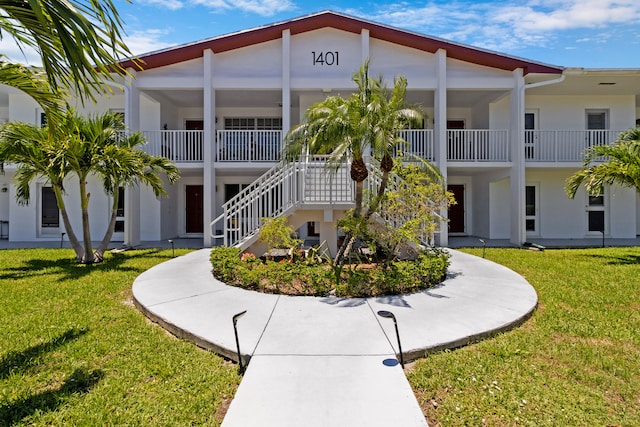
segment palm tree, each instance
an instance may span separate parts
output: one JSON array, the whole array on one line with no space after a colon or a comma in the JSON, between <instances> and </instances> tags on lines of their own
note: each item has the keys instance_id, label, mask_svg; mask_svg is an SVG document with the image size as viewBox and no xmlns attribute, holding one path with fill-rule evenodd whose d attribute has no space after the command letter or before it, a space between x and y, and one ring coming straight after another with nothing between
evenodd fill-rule
<instances>
[{"instance_id":1,"label":"palm tree","mask_svg":"<svg viewBox=\"0 0 640 427\"><path fill-rule=\"evenodd\" d=\"M147 142L140 131L129 135L122 135L115 138L115 144L110 140L109 144L105 146L102 155L103 160L97 163L95 171L102 181L105 193L112 196L112 204L110 220L104 236L94 254L101 261L104 252L110 242L115 228L119 198L119 187L133 187L141 184L151 188L156 197L167 196L161 176L164 172L170 184L176 182L179 177L178 169L171 161L164 157L151 155L141 150L141 146ZM112 120L113 116L103 117L103 122Z\"/></svg>"},{"instance_id":2,"label":"palm tree","mask_svg":"<svg viewBox=\"0 0 640 427\"><path fill-rule=\"evenodd\" d=\"M14 178L16 185L16 198L19 204L28 204L30 199L30 182L39 177L43 177L51 186L56 198L57 204L61 214L67 235L79 260L82 258L82 247L79 243L71 226L63 196L64 192L63 182L69 171L61 161L62 155L59 144L53 143L48 127L40 127L32 124L19 122L10 122L2 126L0 133L0 172L4 173L4 162L15 163L17 168Z\"/></svg>"},{"instance_id":3,"label":"palm tree","mask_svg":"<svg viewBox=\"0 0 640 427\"><path fill-rule=\"evenodd\" d=\"M584 184L589 194L598 194L605 184L610 185L616 183L623 186L634 188L640 193L640 126L619 134L617 141L611 145L593 146L586 151L582 169L567 179L565 187L565 191L569 198L574 198L579 186ZM593 162L605 158L602 162L595 163Z\"/></svg>"},{"instance_id":4,"label":"palm tree","mask_svg":"<svg viewBox=\"0 0 640 427\"><path fill-rule=\"evenodd\" d=\"M50 86L55 93L61 87L73 87L82 99L88 97L93 99L92 91L99 90L107 93L109 89L104 80L114 80L117 74L125 74L119 63L121 59L131 56L131 52L122 41L122 23L112 0L93 0L89 1L77 0L0 0L0 8L3 12L0 18L0 30L3 35L12 37L21 48L34 48L39 55ZM0 83L12 84L2 80L0 74ZM4 65L8 61L0 61Z\"/></svg>"},{"instance_id":5,"label":"palm tree","mask_svg":"<svg viewBox=\"0 0 640 427\"><path fill-rule=\"evenodd\" d=\"M124 126L118 114L110 113L84 118L69 109L55 129L17 122L6 123L0 133L0 163L11 162L18 165L16 176L18 203L29 203L29 184L36 177L42 176L52 185L69 239L79 262L88 263L99 261L110 240L115 224L115 212L117 208L119 187L136 185L140 183L151 187L156 195L166 195L159 173L164 172L169 182L174 183L179 177L177 168L166 159L149 155L138 148L145 141L139 133L122 137ZM114 203L110 221L101 244L96 252L93 251L88 210L90 195L87 191L87 181L90 175L95 175L102 181L105 193L112 196ZM82 223L83 245L79 243L69 220L63 196L65 179L76 174L79 183Z\"/></svg>"},{"instance_id":6,"label":"palm tree","mask_svg":"<svg viewBox=\"0 0 640 427\"><path fill-rule=\"evenodd\" d=\"M332 96L311 106L306 113L304 121L289 132L285 138L284 159L291 160L298 158L305 149L314 154L329 154L328 164L333 170L350 161L350 177L355 183L355 205L352 217L357 221L363 218L363 187L369 173L365 158L370 150L374 158L380 159L383 173L383 181L364 218L368 219L375 212L386 189L389 174L393 168L393 155L397 147L407 142L397 134L402 129L421 124L422 114L418 109L407 107L404 100L407 82L403 77L396 78L393 91L389 94L381 77L373 78L369 77L369 60L352 77L357 86L357 91L347 98ZM333 262L337 265L343 261L345 255L350 249L356 236L348 235Z\"/></svg>"}]
</instances>

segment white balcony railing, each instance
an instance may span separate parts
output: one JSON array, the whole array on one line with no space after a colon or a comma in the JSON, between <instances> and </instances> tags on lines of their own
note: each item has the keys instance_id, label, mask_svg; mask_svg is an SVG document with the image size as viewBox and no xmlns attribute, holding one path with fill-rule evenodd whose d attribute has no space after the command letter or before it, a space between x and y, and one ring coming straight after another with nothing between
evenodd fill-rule
<instances>
[{"instance_id":1,"label":"white balcony railing","mask_svg":"<svg viewBox=\"0 0 640 427\"><path fill-rule=\"evenodd\" d=\"M505 162L510 161L509 139L507 130L468 129L462 130L447 130L447 160L457 162Z\"/></svg>"},{"instance_id":2,"label":"white balcony railing","mask_svg":"<svg viewBox=\"0 0 640 427\"><path fill-rule=\"evenodd\" d=\"M593 146L613 144L622 130L525 130L525 158L527 162L582 162L585 149Z\"/></svg>"},{"instance_id":3,"label":"white balcony railing","mask_svg":"<svg viewBox=\"0 0 640 427\"><path fill-rule=\"evenodd\" d=\"M143 134L147 140L144 150L150 154L157 156L162 156L177 163L186 162L203 162L203 131L199 130L159 130L157 131L144 131Z\"/></svg>"},{"instance_id":4,"label":"white balcony railing","mask_svg":"<svg viewBox=\"0 0 640 427\"><path fill-rule=\"evenodd\" d=\"M525 130L525 159L529 162L582 162L584 150L592 146L614 143L622 130ZM276 130L218 130L216 134L216 146L214 150L217 162L278 162L280 158L282 131ZM464 130L447 130L446 150L448 162L506 162L511 161L509 134L507 130L466 129ZM177 163L203 163L204 133L200 130L159 130L142 132L147 140L144 150L153 155L162 155ZM435 144L433 129L402 131L400 135L409 143L405 146L397 149L433 161Z\"/></svg>"},{"instance_id":5,"label":"white balcony railing","mask_svg":"<svg viewBox=\"0 0 640 427\"><path fill-rule=\"evenodd\" d=\"M412 129L410 130L404 130L400 132L400 136L407 141L406 146L398 147L399 151L433 161L434 159L433 129Z\"/></svg>"},{"instance_id":6,"label":"white balcony railing","mask_svg":"<svg viewBox=\"0 0 640 427\"><path fill-rule=\"evenodd\" d=\"M218 130L216 140L217 146L216 153L218 162L277 162L280 156L282 136L282 131L278 130Z\"/></svg>"}]
</instances>

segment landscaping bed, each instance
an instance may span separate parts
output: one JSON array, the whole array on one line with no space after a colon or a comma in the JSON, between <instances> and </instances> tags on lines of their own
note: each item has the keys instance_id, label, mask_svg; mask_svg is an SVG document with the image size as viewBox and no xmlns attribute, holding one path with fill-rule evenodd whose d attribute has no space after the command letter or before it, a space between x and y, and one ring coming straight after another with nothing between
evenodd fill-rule
<instances>
[{"instance_id":1,"label":"landscaping bed","mask_svg":"<svg viewBox=\"0 0 640 427\"><path fill-rule=\"evenodd\" d=\"M370 259L334 267L328 259L315 256L305 256L302 252L278 259L261 259L250 253L243 253L237 248L214 248L211 252L212 271L215 278L229 285L260 292L304 296L370 297L374 296L403 294L412 293L436 285L444 279L449 262L449 254L441 249L433 248L420 252L415 260L393 261L377 263Z\"/></svg>"}]
</instances>

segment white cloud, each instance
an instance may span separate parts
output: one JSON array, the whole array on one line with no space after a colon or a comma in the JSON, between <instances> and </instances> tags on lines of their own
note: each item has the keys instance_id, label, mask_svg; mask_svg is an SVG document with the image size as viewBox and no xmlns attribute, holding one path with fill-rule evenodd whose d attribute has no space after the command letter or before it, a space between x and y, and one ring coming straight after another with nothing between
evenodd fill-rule
<instances>
[{"instance_id":1,"label":"white cloud","mask_svg":"<svg viewBox=\"0 0 640 427\"><path fill-rule=\"evenodd\" d=\"M162 49L171 46L172 44L162 41L161 40L162 37L167 34L167 30L152 29L148 29L143 31L135 31L130 34L125 36L123 40L133 54L137 55Z\"/></svg>"},{"instance_id":2,"label":"white cloud","mask_svg":"<svg viewBox=\"0 0 640 427\"><path fill-rule=\"evenodd\" d=\"M350 14L367 17L372 20L398 27L411 29L424 33L493 50L504 51L515 51L522 50L530 46L543 47L555 42L559 31L587 30L634 24L640 20L640 2L636 0L531 0L524 2L513 0L506 2L485 1L472 3L456 1L449 2L432 1L423 6L414 7L412 3L404 2L382 5L373 11L363 11L349 10Z\"/></svg>"},{"instance_id":3,"label":"white cloud","mask_svg":"<svg viewBox=\"0 0 640 427\"><path fill-rule=\"evenodd\" d=\"M532 2L527 5L521 6L506 5L496 9L492 22L501 23L527 31L539 32L583 28L596 28L610 25L636 21L640 16L640 3L635 1L597 0L567 0L559 2L554 1L540 2Z\"/></svg>"},{"instance_id":4,"label":"white cloud","mask_svg":"<svg viewBox=\"0 0 640 427\"><path fill-rule=\"evenodd\" d=\"M140 0L140 4L146 4L158 6L162 8L172 10L176 10L180 9L184 7L184 2L180 0Z\"/></svg>"},{"instance_id":5,"label":"white cloud","mask_svg":"<svg viewBox=\"0 0 640 427\"><path fill-rule=\"evenodd\" d=\"M202 6L213 10L222 11L241 10L239 11L254 13L263 16L271 16L281 12L292 10L296 7L290 0L141 0L142 3L158 6L165 9L176 10L194 5Z\"/></svg>"},{"instance_id":6,"label":"white cloud","mask_svg":"<svg viewBox=\"0 0 640 427\"><path fill-rule=\"evenodd\" d=\"M33 66L41 66L42 64L40 56L37 51L29 47L23 47L22 52L18 45L12 37L6 36L0 42L0 54L5 55L5 60Z\"/></svg>"}]
</instances>

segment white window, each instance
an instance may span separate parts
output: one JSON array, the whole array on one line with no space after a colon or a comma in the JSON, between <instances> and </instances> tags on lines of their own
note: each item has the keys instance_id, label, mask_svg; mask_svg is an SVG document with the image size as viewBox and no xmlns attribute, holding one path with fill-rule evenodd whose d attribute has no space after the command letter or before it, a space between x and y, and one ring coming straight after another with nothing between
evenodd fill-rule
<instances>
[{"instance_id":1,"label":"white window","mask_svg":"<svg viewBox=\"0 0 640 427\"><path fill-rule=\"evenodd\" d=\"M282 130L282 118L225 118L224 126L226 130Z\"/></svg>"},{"instance_id":2,"label":"white window","mask_svg":"<svg viewBox=\"0 0 640 427\"><path fill-rule=\"evenodd\" d=\"M534 235L539 234L538 225L538 185L527 185L525 188L525 226L527 234Z\"/></svg>"}]
</instances>

